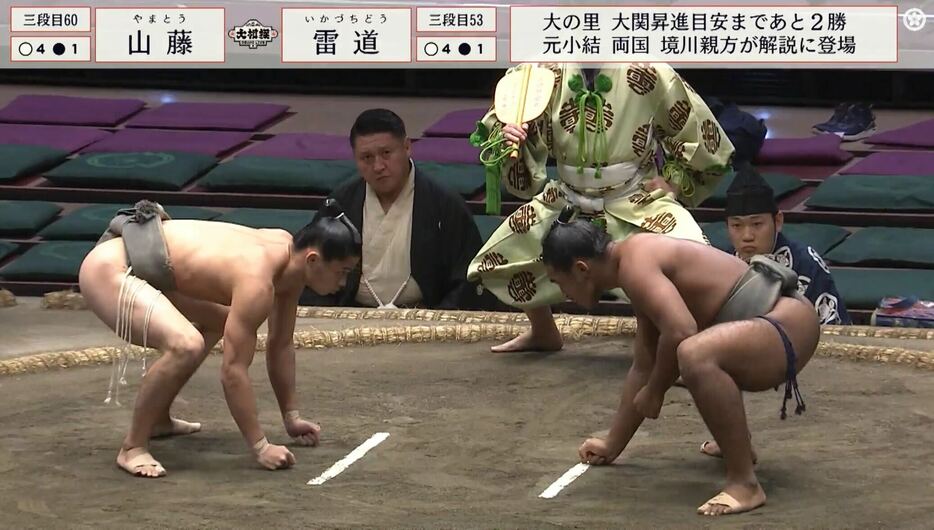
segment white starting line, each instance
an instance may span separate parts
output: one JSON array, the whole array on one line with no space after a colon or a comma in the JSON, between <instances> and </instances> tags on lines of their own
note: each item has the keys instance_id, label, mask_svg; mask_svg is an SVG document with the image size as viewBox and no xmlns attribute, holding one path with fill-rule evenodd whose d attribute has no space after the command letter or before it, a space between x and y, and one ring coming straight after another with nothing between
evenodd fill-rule
<instances>
[{"instance_id":1,"label":"white starting line","mask_svg":"<svg viewBox=\"0 0 934 530\"><path fill-rule=\"evenodd\" d=\"M539 498L549 499L553 498L563 489L569 485L589 469L590 464L578 463L566 472L539 495Z\"/></svg>"},{"instance_id":2,"label":"white starting line","mask_svg":"<svg viewBox=\"0 0 934 530\"><path fill-rule=\"evenodd\" d=\"M307 482L307 485L317 486L323 484L341 473L371 450L387 439L391 434L384 432L375 434L356 448L317 477ZM554 498L566 487L586 472L592 466L582 463L578 463L567 471L540 494L538 498L549 499Z\"/></svg>"},{"instance_id":3,"label":"white starting line","mask_svg":"<svg viewBox=\"0 0 934 530\"><path fill-rule=\"evenodd\" d=\"M375 434L356 448L346 456L337 462L319 476L309 481L307 485L317 486L322 484L341 473L356 461L363 457L369 451L381 443L391 435L385 432L381 432Z\"/></svg>"}]
</instances>

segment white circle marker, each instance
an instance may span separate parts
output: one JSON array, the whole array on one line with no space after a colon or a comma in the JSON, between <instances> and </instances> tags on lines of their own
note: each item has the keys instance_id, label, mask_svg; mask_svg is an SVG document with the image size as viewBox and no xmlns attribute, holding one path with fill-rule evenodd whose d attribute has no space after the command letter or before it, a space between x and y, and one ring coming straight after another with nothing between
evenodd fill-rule
<instances>
[{"instance_id":1,"label":"white circle marker","mask_svg":"<svg viewBox=\"0 0 934 530\"><path fill-rule=\"evenodd\" d=\"M319 476L309 481L306 485L321 485L330 479L333 478L345 470L357 460L361 458L369 451L381 443L391 435L388 433L383 432L375 434L342 459L337 462Z\"/></svg>"},{"instance_id":2,"label":"white circle marker","mask_svg":"<svg viewBox=\"0 0 934 530\"><path fill-rule=\"evenodd\" d=\"M27 57L31 55L33 51L33 47L30 42L25 41L20 44L18 48L19 54L23 57Z\"/></svg>"}]
</instances>

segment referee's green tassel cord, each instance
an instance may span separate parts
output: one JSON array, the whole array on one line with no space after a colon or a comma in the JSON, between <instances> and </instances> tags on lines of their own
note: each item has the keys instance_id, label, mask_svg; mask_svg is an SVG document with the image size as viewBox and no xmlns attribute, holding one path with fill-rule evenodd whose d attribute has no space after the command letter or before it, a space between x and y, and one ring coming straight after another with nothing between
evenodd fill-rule
<instances>
[{"instance_id":1,"label":"referee's green tassel cord","mask_svg":"<svg viewBox=\"0 0 934 530\"><path fill-rule=\"evenodd\" d=\"M599 73L596 79L593 91L588 90L584 84L583 78L580 74L576 74L568 80L568 86L575 94L578 116L577 126L578 142L577 173L581 174L590 161L595 167L595 179L601 179L602 168L606 166L608 161L608 142L606 136L606 131L604 110L605 100L603 95L612 89L612 82L608 76ZM596 128L592 145L588 145L588 140L586 126L586 110L588 103L592 103L596 116Z\"/></svg>"},{"instance_id":2,"label":"referee's green tassel cord","mask_svg":"<svg viewBox=\"0 0 934 530\"><path fill-rule=\"evenodd\" d=\"M476 130L469 136L469 141L472 145L481 149L479 157L481 162L485 167L485 192L486 214L491 215L499 215L501 211L501 179L503 163L512 153L518 151L518 147L508 145L502 130L502 124L497 122L491 131L481 122L477 122Z\"/></svg>"}]
</instances>

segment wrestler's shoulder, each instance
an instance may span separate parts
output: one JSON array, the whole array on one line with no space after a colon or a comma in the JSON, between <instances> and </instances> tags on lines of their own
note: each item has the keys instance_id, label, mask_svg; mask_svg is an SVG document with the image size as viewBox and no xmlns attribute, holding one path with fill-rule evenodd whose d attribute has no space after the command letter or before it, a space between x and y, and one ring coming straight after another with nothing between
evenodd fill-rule
<instances>
[{"instance_id":1,"label":"wrestler's shoulder","mask_svg":"<svg viewBox=\"0 0 934 530\"><path fill-rule=\"evenodd\" d=\"M624 245L631 250L644 248L648 245L657 245L671 239L664 235L648 231L643 231L632 234L620 242L623 246Z\"/></svg>"},{"instance_id":2,"label":"wrestler's shoulder","mask_svg":"<svg viewBox=\"0 0 934 530\"><path fill-rule=\"evenodd\" d=\"M674 262L698 260L697 252L704 252L709 247L695 241L676 238L661 234L649 232L640 232L629 236L624 240L618 243L619 254L628 264L640 269L646 269L655 266L665 268Z\"/></svg>"},{"instance_id":3,"label":"wrestler's shoulder","mask_svg":"<svg viewBox=\"0 0 934 530\"><path fill-rule=\"evenodd\" d=\"M285 230L276 228L254 228L237 224L215 221L196 221L173 221L165 225L166 238L170 243L196 247L211 252L217 252L220 247L236 250L240 253L261 253L266 251L268 247L279 247L290 244L293 240L291 233Z\"/></svg>"},{"instance_id":4,"label":"wrestler's shoulder","mask_svg":"<svg viewBox=\"0 0 934 530\"><path fill-rule=\"evenodd\" d=\"M256 228L230 222L215 220L176 219L164 222L164 227L178 234L185 234L200 238L204 238L209 234L220 236L236 238L267 238L271 236L283 237L291 235L286 230L275 228Z\"/></svg>"},{"instance_id":5,"label":"wrestler's shoulder","mask_svg":"<svg viewBox=\"0 0 934 530\"><path fill-rule=\"evenodd\" d=\"M635 233L616 243L616 253L626 263L630 262L638 264L645 264L646 257L653 257L657 256L659 244L664 243L664 237L650 232Z\"/></svg>"}]
</instances>

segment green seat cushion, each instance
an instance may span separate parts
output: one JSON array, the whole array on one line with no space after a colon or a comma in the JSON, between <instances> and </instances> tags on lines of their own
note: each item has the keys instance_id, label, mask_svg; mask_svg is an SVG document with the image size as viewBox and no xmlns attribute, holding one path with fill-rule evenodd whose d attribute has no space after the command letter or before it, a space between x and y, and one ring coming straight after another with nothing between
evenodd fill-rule
<instances>
[{"instance_id":1,"label":"green seat cushion","mask_svg":"<svg viewBox=\"0 0 934 530\"><path fill-rule=\"evenodd\" d=\"M241 208L231 211L219 217L217 221L232 223L254 228L281 228L293 234L311 222L316 212L312 210L285 210L273 209Z\"/></svg>"},{"instance_id":2,"label":"green seat cushion","mask_svg":"<svg viewBox=\"0 0 934 530\"><path fill-rule=\"evenodd\" d=\"M924 300L934 300L934 270L902 269L897 270L889 269L864 269L832 268L831 271L837 288L849 309L873 309L877 307L879 301L885 297L900 296L904 297L915 296Z\"/></svg>"},{"instance_id":3,"label":"green seat cushion","mask_svg":"<svg viewBox=\"0 0 934 530\"><path fill-rule=\"evenodd\" d=\"M802 223L798 224L784 224L782 232L788 239L813 247L818 254L823 255L839 244L847 239L850 235L849 231L842 227L834 225L817 224L809 223Z\"/></svg>"},{"instance_id":4,"label":"green seat cushion","mask_svg":"<svg viewBox=\"0 0 934 530\"><path fill-rule=\"evenodd\" d=\"M198 185L208 190L223 191L272 192L276 191L297 192L316 192L328 194L345 181L357 174L354 161L326 160L301 160L254 156L241 156L219 165L198 181Z\"/></svg>"},{"instance_id":5,"label":"green seat cushion","mask_svg":"<svg viewBox=\"0 0 934 530\"><path fill-rule=\"evenodd\" d=\"M829 178L820 185L806 202L807 208L849 210L875 210L879 211L896 210L934 211L934 177L910 175L837 175Z\"/></svg>"},{"instance_id":6,"label":"green seat cushion","mask_svg":"<svg viewBox=\"0 0 934 530\"><path fill-rule=\"evenodd\" d=\"M728 235L727 227L725 222L713 222L709 223L701 223L700 226L703 232L710 241L711 245L726 252L733 252L733 248Z\"/></svg>"},{"instance_id":7,"label":"green seat cushion","mask_svg":"<svg viewBox=\"0 0 934 530\"><path fill-rule=\"evenodd\" d=\"M31 237L39 230L58 215L62 208L55 203L40 201L0 201L0 235L7 236Z\"/></svg>"},{"instance_id":8,"label":"green seat cushion","mask_svg":"<svg viewBox=\"0 0 934 530\"><path fill-rule=\"evenodd\" d=\"M110 204L96 204L82 207L64 216L41 231L39 235L48 240L78 240L97 241L106 230L118 210L131 207L130 205ZM219 212L203 208L184 206L165 206L166 212L174 219L185 219L210 220L220 216Z\"/></svg>"},{"instance_id":9,"label":"green seat cushion","mask_svg":"<svg viewBox=\"0 0 934 530\"><path fill-rule=\"evenodd\" d=\"M497 228L502 224L503 218L498 216L480 215L473 216L474 221L477 226L481 236L482 241L486 242Z\"/></svg>"},{"instance_id":10,"label":"green seat cushion","mask_svg":"<svg viewBox=\"0 0 934 530\"><path fill-rule=\"evenodd\" d=\"M56 242L44 242L34 246L2 268L0 268L0 277L9 280L36 281L76 281L81 263L94 246L93 242L58 241Z\"/></svg>"},{"instance_id":11,"label":"green seat cushion","mask_svg":"<svg viewBox=\"0 0 934 530\"><path fill-rule=\"evenodd\" d=\"M45 170L55 166L65 160L69 152L44 146L16 145L5 144L0 146L0 182L7 182L23 176L40 173Z\"/></svg>"},{"instance_id":12,"label":"green seat cushion","mask_svg":"<svg viewBox=\"0 0 934 530\"><path fill-rule=\"evenodd\" d=\"M95 153L82 155L44 174L45 177L55 185L72 187L96 187L166 190L179 191L188 183L215 165L217 160L212 156L193 153L169 152L138 152L134 153Z\"/></svg>"},{"instance_id":13,"label":"green seat cushion","mask_svg":"<svg viewBox=\"0 0 934 530\"><path fill-rule=\"evenodd\" d=\"M13 253L18 247L18 245L5 241L0 241L0 260Z\"/></svg>"},{"instance_id":14,"label":"green seat cushion","mask_svg":"<svg viewBox=\"0 0 934 530\"><path fill-rule=\"evenodd\" d=\"M799 224L783 224L782 233L791 240L814 248L819 254L823 255L848 237L849 232L840 226L806 223ZM700 226L712 245L725 251L733 252L733 248L728 235L727 227L725 222L704 223Z\"/></svg>"},{"instance_id":15,"label":"green seat cushion","mask_svg":"<svg viewBox=\"0 0 934 530\"><path fill-rule=\"evenodd\" d=\"M762 176L773 190L776 199L779 199L805 186L804 182L795 176L782 173L762 173ZM729 174L724 176L718 185L713 191L710 197L703 202L704 207L720 208L725 207L726 203L727 191L735 176L735 171Z\"/></svg>"},{"instance_id":16,"label":"green seat cushion","mask_svg":"<svg viewBox=\"0 0 934 530\"><path fill-rule=\"evenodd\" d=\"M474 164L444 163L428 162L417 162L419 172L426 174L436 182L450 189L463 196L472 196L485 186L485 166Z\"/></svg>"},{"instance_id":17,"label":"green seat cushion","mask_svg":"<svg viewBox=\"0 0 934 530\"><path fill-rule=\"evenodd\" d=\"M831 262L843 264L858 264L884 266L934 268L934 229L873 227L869 227L858 231L825 256Z\"/></svg>"}]
</instances>

